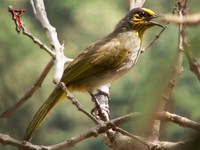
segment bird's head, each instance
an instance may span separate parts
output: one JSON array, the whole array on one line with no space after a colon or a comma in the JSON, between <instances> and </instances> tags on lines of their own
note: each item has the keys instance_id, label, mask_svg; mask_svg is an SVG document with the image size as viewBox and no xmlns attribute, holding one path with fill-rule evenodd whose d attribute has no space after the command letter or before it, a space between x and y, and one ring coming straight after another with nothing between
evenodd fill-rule
<instances>
[{"instance_id":1,"label":"bird's head","mask_svg":"<svg viewBox=\"0 0 200 150\"><path fill-rule=\"evenodd\" d=\"M149 9L145 8L135 8L131 10L130 10L126 16L117 24L116 29L118 29L122 31L126 31L133 30L137 31L140 34L138 35L143 35L144 31L154 26L158 26L162 27L164 26L152 20L155 18L162 16Z\"/></svg>"}]
</instances>

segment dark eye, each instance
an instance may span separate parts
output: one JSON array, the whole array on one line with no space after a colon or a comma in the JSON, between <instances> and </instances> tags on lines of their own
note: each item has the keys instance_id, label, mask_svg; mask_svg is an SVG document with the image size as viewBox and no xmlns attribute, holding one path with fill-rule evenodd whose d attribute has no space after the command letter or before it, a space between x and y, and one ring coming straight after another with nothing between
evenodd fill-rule
<instances>
[{"instance_id":1,"label":"dark eye","mask_svg":"<svg viewBox=\"0 0 200 150\"><path fill-rule=\"evenodd\" d=\"M134 14L134 19L141 19L148 18L150 16L147 12L143 11L139 11Z\"/></svg>"},{"instance_id":2,"label":"dark eye","mask_svg":"<svg viewBox=\"0 0 200 150\"><path fill-rule=\"evenodd\" d=\"M148 12L143 11L138 13L141 18L147 18L151 16L147 13Z\"/></svg>"},{"instance_id":3,"label":"dark eye","mask_svg":"<svg viewBox=\"0 0 200 150\"><path fill-rule=\"evenodd\" d=\"M137 14L141 17L145 16L144 15L144 12L140 12Z\"/></svg>"}]
</instances>

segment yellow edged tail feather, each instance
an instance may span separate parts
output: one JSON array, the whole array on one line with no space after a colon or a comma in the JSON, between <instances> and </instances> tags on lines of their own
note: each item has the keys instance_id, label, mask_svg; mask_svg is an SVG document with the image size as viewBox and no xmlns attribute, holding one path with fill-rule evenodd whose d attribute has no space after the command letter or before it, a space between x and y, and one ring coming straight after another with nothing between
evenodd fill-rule
<instances>
[{"instance_id":1,"label":"yellow edged tail feather","mask_svg":"<svg viewBox=\"0 0 200 150\"><path fill-rule=\"evenodd\" d=\"M65 98L64 95L65 94L62 89L63 88L55 88L51 94L45 102L40 108L30 123L26 131L24 138L25 141L30 141L32 137L32 136L38 127L42 122L43 120L50 111L57 103Z\"/></svg>"}]
</instances>

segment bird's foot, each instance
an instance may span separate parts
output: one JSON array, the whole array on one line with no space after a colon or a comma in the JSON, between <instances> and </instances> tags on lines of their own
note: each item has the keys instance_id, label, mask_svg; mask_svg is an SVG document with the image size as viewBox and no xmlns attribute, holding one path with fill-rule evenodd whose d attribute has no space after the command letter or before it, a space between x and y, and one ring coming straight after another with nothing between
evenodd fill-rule
<instances>
[{"instance_id":1,"label":"bird's foot","mask_svg":"<svg viewBox=\"0 0 200 150\"><path fill-rule=\"evenodd\" d=\"M99 90L96 94L91 94L90 92L91 98L92 96L92 101L96 102L95 103L95 107L91 110L91 114L95 116L98 119L105 121L109 121L110 115L109 106L109 102L110 98L108 94L104 92Z\"/></svg>"}]
</instances>

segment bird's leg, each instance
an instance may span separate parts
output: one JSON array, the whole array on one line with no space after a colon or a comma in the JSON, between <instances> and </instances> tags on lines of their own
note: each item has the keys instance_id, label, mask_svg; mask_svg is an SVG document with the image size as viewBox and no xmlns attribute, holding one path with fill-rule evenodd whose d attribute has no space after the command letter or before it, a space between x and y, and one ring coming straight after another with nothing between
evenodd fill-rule
<instances>
[{"instance_id":1,"label":"bird's leg","mask_svg":"<svg viewBox=\"0 0 200 150\"><path fill-rule=\"evenodd\" d=\"M105 92L100 89L99 89L95 95L97 98L100 104L100 105L102 120L107 121L111 120L110 119L110 112L109 107L110 97L109 93Z\"/></svg>"},{"instance_id":2,"label":"bird's leg","mask_svg":"<svg viewBox=\"0 0 200 150\"><path fill-rule=\"evenodd\" d=\"M97 98L96 98L95 94L94 94L91 92L88 93L91 95L92 100L95 104L95 107L91 110L91 114L94 116L98 119L101 119L99 117L100 105Z\"/></svg>"},{"instance_id":3,"label":"bird's leg","mask_svg":"<svg viewBox=\"0 0 200 150\"><path fill-rule=\"evenodd\" d=\"M92 101L96 102L95 103L95 108L92 109L91 113L94 115L99 119L103 120L104 121L109 121L110 117L109 104L110 98L109 94L101 90L97 90L97 93L93 94L94 93L90 93L91 97L92 97Z\"/></svg>"}]
</instances>

